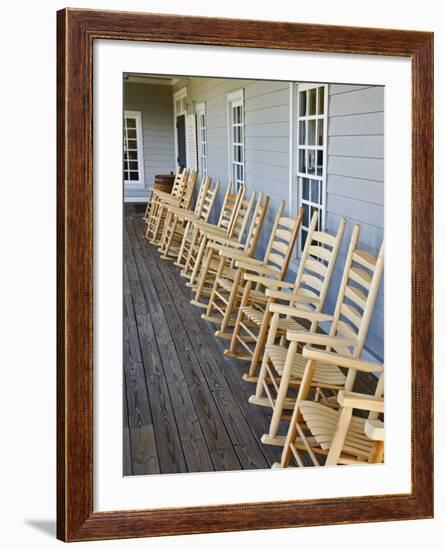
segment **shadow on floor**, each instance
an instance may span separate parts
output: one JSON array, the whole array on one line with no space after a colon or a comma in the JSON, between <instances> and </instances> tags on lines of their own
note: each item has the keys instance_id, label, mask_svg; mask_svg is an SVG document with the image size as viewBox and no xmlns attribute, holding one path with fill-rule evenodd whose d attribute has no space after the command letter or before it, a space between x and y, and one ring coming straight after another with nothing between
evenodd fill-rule
<instances>
[{"instance_id":1,"label":"shadow on floor","mask_svg":"<svg viewBox=\"0 0 445 550\"><path fill-rule=\"evenodd\" d=\"M47 519L48 520L42 519L25 519L24 523L27 525L32 527L37 530L54 538L56 537L56 521Z\"/></svg>"}]
</instances>

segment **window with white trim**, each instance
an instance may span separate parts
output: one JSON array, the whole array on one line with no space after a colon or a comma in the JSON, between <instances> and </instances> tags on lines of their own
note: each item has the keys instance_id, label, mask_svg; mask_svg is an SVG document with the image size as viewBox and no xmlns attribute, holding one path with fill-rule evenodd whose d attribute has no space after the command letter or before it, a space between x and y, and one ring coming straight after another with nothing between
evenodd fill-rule
<instances>
[{"instance_id":1,"label":"window with white trim","mask_svg":"<svg viewBox=\"0 0 445 550\"><path fill-rule=\"evenodd\" d=\"M199 170L202 176L207 176L207 129L206 108L205 103L199 103L196 108L197 125L198 143L198 160Z\"/></svg>"},{"instance_id":2,"label":"window with white trim","mask_svg":"<svg viewBox=\"0 0 445 550\"><path fill-rule=\"evenodd\" d=\"M143 155L142 126L141 112L137 111L124 111L124 157L123 162L124 184L128 187L132 186L139 187L144 187Z\"/></svg>"},{"instance_id":3,"label":"window with white trim","mask_svg":"<svg viewBox=\"0 0 445 550\"><path fill-rule=\"evenodd\" d=\"M318 229L323 230L325 226L325 211L326 193L327 129L328 85L322 84L299 84L297 88L297 157L296 161L297 169L297 185L299 202L304 208L304 214L299 242L299 250L303 251L313 211L318 210Z\"/></svg>"},{"instance_id":4,"label":"window with white trim","mask_svg":"<svg viewBox=\"0 0 445 550\"><path fill-rule=\"evenodd\" d=\"M229 139L229 180L232 181L236 190L245 182L245 165L244 160L245 156L244 137L244 92L242 89L228 95L228 117Z\"/></svg>"}]
</instances>

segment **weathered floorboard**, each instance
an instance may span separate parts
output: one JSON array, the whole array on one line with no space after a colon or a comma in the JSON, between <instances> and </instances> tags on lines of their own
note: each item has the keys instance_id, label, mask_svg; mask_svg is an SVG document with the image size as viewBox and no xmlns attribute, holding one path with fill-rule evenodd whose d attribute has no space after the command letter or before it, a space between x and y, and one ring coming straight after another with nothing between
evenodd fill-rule
<instances>
[{"instance_id":1,"label":"weathered floorboard","mask_svg":"<svg viewBox=\"0 0 445 550\"><path fill-rule=\"evenodd\" d=\"M157 294L151 276L151 265L149 269L138 246L134 245L132 249L151 317L156 340L162 362L165 379L167 384L185 458L188 472L213 471L214 467L201 427L190 391L185 379L181 362L176 349L171 332L168 326L162 303ZM128 223L129 234L134 236Z\"/></svg>"},{"instance_id":2,"label":"weathered floorboard","mask_svg":"<svg viewBox=\"0 0 445 550\"><path fill-rule=\"evenodd\" d=\"M159 263L159 269L174 301L176 308L176 314L181 321L197 357L202 373L200 377L201 384L207 384L237 455L243 469L250 469L267 468L269 463L264 454L258 439L252 432L247 421L242 412L221 370L227 367L218 348L215 354L203 333L202 318L199 323L193 314L190 304L190 295L183 294L182 290L187 288L166 262ZM136 231L139 236L142 227L136 226Z\"/></svg>"}]
</instances>

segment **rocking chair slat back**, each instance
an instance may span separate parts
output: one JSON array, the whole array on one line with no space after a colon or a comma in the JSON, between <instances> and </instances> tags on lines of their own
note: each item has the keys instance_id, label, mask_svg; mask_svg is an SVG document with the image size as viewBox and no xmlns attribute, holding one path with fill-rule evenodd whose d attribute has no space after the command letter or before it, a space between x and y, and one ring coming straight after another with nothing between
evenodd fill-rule
<instances>
[{"instance_id":1,"label":"rocking chair slat back","mask_svg":"<svg viewBox=\"0 0 445 550\"><path fill-rule=\"evenodd\" d=\"M197 179L197 173L195 170L191 170L186 178L182 193L180 196L180 205L179 203L180 208L189 209L193 198L194 190L196 185Z\"/></svg>"},{"instance_id":2,"label":"rocking chair slat back","mask_svg":"<svg viewBox=\"0 0 445 550\"><path fill-rule=\"evenodd\" d=\"M245 250L246 255L251 257L254 254L267 211L270 199L270 197L260 193L253 214L248 234L246 239Z\"/></svg>"}]
</instances>

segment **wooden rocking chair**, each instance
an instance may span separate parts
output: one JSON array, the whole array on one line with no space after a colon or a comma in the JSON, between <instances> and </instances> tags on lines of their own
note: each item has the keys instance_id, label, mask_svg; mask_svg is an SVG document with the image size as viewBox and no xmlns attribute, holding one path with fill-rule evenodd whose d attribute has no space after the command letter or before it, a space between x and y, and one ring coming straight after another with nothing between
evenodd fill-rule
<instances>
[{"instance_id":1,"label":"wooden rocking chair","mask_svg":"<svg viewBox=\"0 0 445 550\"><path fill-rule=\"evenodd\" d=\"M302 356L301 347L305 344L314 344L323 347L335 356L335 352L358 359L362 352L375 303L383 271L383 243L378 257L357 248L360 227L356 225L353 230L339 291L335 310L333 316L275 303L270 305L270 310L273 314L270 332L267 342L255 394L248 401L254 404L271 407L273 411L268 434L263 435L262 442L266 444L284 445L284 437L276 435L285 409L293 409L296 400L306 400L311 390L316 390L316 400L320 399L327 405L336 405L336 393L341 390L351 391L355 380L355 372L351 368L346 376L338 366L319 364L305 369L306 362ZM309 332L289 330L286 335L289 347L284 344L276 344L273 340L274 331L279 322L280 315L297 319L306 319L313 322ZM318 322L331 321L329 335L317 333ZM298 388L298 394L296 398L289 394L293 388Z\"/></svg>"},{"instance_id":2,"label":"wooden rocking chair","mask_svg":"<svg viewBox=\"0 0 445 550\"><path fill-rule=\"evenodd\" d=\"M218 221L216 225L209 223L208 221L200 220L193 223L193 234L189 248L186 254L182 252L175 263L178 267L182 267L181 276L189 279L187 286L194 287L198 275L208 239L210 235L218 236L226 238L230 238L231 234L231 229L236 218L237 210L244 197L245 191L245 186L240 185L237 193L231 193L232 185L229 181L225 194Z\"/></svg>"},{"instance_id":3,"label":"wooden rocking chair","mask_svg":"<svg viewBox=\"0 0 445 550\"><path fill-rule=\"evenodd\" d=\"M186 173L184 185L180 197L171 197L168 193L166 196L160 192L155 194L160 197L157 202L157 206L149 220L145 237L153 244L159 245L163 233L164 225L168 212L168 207L178 207L187 210L190 208L193 198L194 191L197 180L197 171L191 170L190 172Z\"/></svg>"},{"instance_id":4,"label":"wooden rocking chair","mask_svg":"<svg viewBox=\"0 0 445 550\"><path fill-rule=\"evenodd\" d=\"M194 210L192 211L177 207L169 207L160 246L158 249L161 253L161 259L175 259L189 246L192 235L193 223L199 220L207 221L213 207L220 184L218 180L213 187L211 181L211 177L203 177Z\"/></svg>"},{"instance_id":5,"label":"wooden rocking chair","mask_svg":"<svg viewBox=\"0 0 445 550\"><path fill-rule=\"evenodd\" d=\"M185 170L178 170L175 175L175 178L172 187L171 192L167 193L159 189L154 188L150 188L146 208L143 219L147 223L150 217L150 213L154 205L162 198L180 198L184 186L185 180L187 174Z\"/></svg>"},{"instance_id":6,"label":"wooden rocking chair","mask_svg":"<svg viewBox=\"0 0 445 550\"><path fill-rule=\"evenodd\" d=\"M322 311L330 282L342 241L346 222L342 218L336 235L332 235L327 232L317 230L319 212L315 211L308 231L294 284L249 273L244 274L245 284L243 297L241 302L227 355L235 358L251 360L249 372L243 376L246 381L257 382L256 375L268 333L272 342L279 338L284 336L289 329L308 331L306 327L296 320L289 318L280 319L272 334L269 329L272 315L270 305L279 299L282 304L298 307L316 312ZM256 303L250 296L254 284L261 284L268 290L267 294L269 298L265 307L263 303ZM243 349L243 354L237 349L240 345ZM284 293L283 288L289 289Z\"/></svg>"},{"instance_id":7,"label":"wooden rocking chair","mask_svg":"<svg viewBox=\"0 0 445 550\"><path fill-rule=\"evenodd\" d=\"M193 305L207 309L210 296L217 272L223 273L226 269L233 270L234 261L220 256L218 252L222 249L232 249L237 250L238 254L248 257L253 256L269 202L269 197L260 193L252 217L246 240L243 243L245 233L256 198L257 193L253 192L250 200L245 199L240 201L232 224L229 231L229 236L219 235L213 231L205 231L205 250L203 254L204 258L197 276L197 283L191 288L195 288L195 298L191 301Z\"/></svg>"},{"instance_id":8,"label":"wooden rocking chair","mask_svg":"<svg viewBox=\"0 0 445 550\"><path fill-rule=\"evenodd\" d=\"M286 438L280 462L273 465L273 467L289 467L292 458L299 467L306 466L300 451L306 452L312 466L319 466L321 461L327 466L342 464L382 463L384 454L384 423L379 417L384 411L383 388L384 384L383 365L305 347L302 354L307 361L307 368L312 370L312 364L331 365L336 368L340 365L345 369L367 373L380 373L374 395L342 390L337 394L338 410L315 401L305 400L296 402ZM367 417L353 415L354 409L368 412Z\"/></svg>"},{"instance_id":9,"label":"wooden rocking chair","mask_svg":"<svg viewBox=\"0 0 445 550\"><path fill-rule=\"evenodd\" d=\"M231 335L228 331L230 326L234 324L235 320L233 316L237 314L238 307L250 305L254 302L265 305L269 299L264 292L264 287L259 281L251 291L249 297L250 303L241 303L244 289L244 283L243 276L246 271L261 276L267 276L271 279L282 281L285 276L297 238L303 215L303 207L299 210L295 219L283 217L285 203L281 200L275 219L268 245L263 260L259 260L241 255L236 251L222 248L219 252L220 256L234 262L235 269L223 271L224 269L218 270L213 287L206 314L203 318L217 324L221 324L220 330L215 333L219 338L231 339ZM216 317L212 314L216 311L222 317Z\"/></svg>"}]
</instances>

